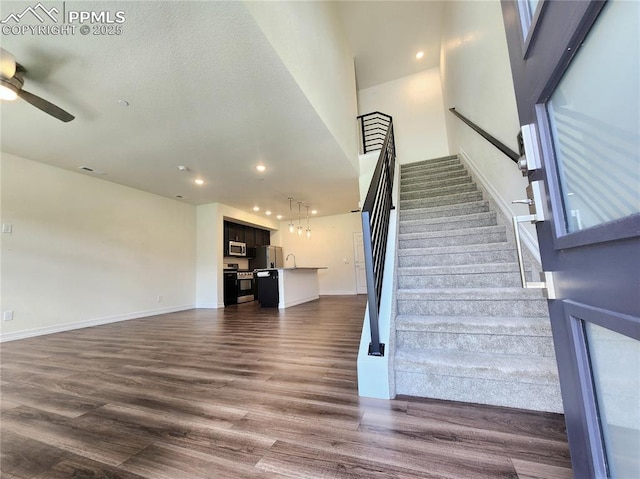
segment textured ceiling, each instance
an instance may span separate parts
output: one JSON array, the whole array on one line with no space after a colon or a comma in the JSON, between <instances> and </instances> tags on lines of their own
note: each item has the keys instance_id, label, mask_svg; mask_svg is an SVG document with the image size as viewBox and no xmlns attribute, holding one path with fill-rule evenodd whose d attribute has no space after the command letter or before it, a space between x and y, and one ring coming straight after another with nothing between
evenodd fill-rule
<instances>
[{"instance_id":1,"label":"textured ceiling","mask_svg":"<svg viewBox=\"0 0 640 479\"><path fill-rule=\"evenodd\" d=\"M172 198L179 194L192 205L220 202L249 212L254 205L286 214L289 195L310 205L324 215L348 212L358 206L358 174L241 2L98 2L67 2L65 8L127 12L122 35L103 36L85 35L2 35L2 47L10 51L28 71L24 89L48 99L76 116L76 120L66 124L52 118L21 100L1 103L1 151L75 171L86 165L101 173L100 178ZM362 88L431 67L439 47L439 30L430 23L440 14L438 2L339 2L338 9L355 56L358 84ZM3 1L0 5L0 18L36 3ZM428 60L417 64L413 56L416 48L424 49ZM385 33L372 40L370 29L381 30L386 21ZM258 174L254 166L263 162L268 168L265 174ZM192 183L196 175L206 181L200 188ZM425 46L437 32L438 42ZM131 105L122 108L117 102L124 99ZM380 44L383 36L391 40L391 45ZM189 167L189 172L179 172L180 164ZM47 6L63 2L46 2Z\"/></svg>"}]
</instances>

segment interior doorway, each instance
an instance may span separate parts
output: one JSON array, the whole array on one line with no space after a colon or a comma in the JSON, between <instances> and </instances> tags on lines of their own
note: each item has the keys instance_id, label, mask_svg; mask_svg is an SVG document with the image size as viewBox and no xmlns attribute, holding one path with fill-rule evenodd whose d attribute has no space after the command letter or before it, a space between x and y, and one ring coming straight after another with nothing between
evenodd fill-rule
<instances>
[{"instance_id":1,"label":"interior doorway","mask_svg":"<svg viewBox=\"0 0 640 479\"><path fill-rule=\"evenodd\" d=\"M363 233L354 233L353 236L354 251L357 294L367 294L366 274L364 256Z\"/></svg>"}]
</instances>

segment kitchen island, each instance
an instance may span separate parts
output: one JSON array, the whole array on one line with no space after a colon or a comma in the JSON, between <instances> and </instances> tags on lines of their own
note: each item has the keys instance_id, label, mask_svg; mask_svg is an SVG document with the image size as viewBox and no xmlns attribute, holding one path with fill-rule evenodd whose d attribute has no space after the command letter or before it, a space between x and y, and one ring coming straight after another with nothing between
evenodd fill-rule
<instances>
[{"instance_id":1,"label":"kitchen island","mask_svg":"<svg viewBox=\"0 0 640 479\"><path fill-rule=\"evenodd\" d=\"M328 269L325 267L296 267L292 268L272 268L255 270L258 292L258 299L263 307L277 307L282 309L319 299L319 285L317 273L319 269Z\"/></svg>"}]
</instances>

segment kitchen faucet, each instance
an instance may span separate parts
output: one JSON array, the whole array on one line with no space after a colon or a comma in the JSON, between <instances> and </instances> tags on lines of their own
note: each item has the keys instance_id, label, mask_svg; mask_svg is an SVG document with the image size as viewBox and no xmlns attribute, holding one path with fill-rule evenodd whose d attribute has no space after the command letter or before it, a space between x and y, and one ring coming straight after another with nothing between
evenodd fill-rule
<instances>
[{"instance_id":1,"label":"kitchen faucet","mask_svg":"<svg viewBox=\"0 0 640 479\"><path fill-rule=\"evenodd\" d=\"M295 269L296 267L296 259L294 254L288 254L286 258L285 257L285 261L288 261L289 257L292 256L293 256L294 266Z\"/></svg>"}]
</instances>

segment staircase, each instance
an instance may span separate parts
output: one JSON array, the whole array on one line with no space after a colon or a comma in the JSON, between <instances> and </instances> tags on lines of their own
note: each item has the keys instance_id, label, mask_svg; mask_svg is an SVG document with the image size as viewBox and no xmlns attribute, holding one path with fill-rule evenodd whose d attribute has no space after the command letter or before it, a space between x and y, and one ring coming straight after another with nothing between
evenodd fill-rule
<instances>
[{"instance_id":1,"label":"staircase","mask_svg":"<svg viewBox=\"0 0 640 479\"><path fill-rule=\"evenodd\" d=\"M396 299L397 306L394 366L396 394L408 395L546 411L561 412L562 406L546 302L540 290L521 289L515 246L504 222L499 220L495 207L485 198L455 155L401 166L400 211Z\"/></svg>"}]
</instances>

